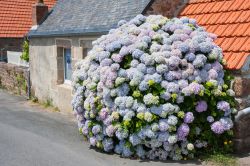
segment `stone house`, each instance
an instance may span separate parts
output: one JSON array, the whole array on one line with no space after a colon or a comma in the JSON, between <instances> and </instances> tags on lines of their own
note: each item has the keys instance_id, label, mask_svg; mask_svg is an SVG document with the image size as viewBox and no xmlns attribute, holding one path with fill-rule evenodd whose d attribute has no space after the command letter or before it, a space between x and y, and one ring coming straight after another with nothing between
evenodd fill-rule
<instances>
[{"instance_id":1,"label":"stone house","mask_svg":"<svg viewBox=\"0 0 250 166\"><path fill-rule=\"evenodd\" d=\"M34 12L39 10L37 6L33 6L35 1L27 0L20 0L16 1L10 0L9 0L0 1L0 56L0 61L7 61L7 50L10 55L8 56L12 58L8 60L11 61L15 59L15 56L20 56L22 49L22 45L26 35L30 29L32 25L32 22L39 22L44 18L41 15L37 17L37 20L33 19L32 21L32 8L37 10L33 10ZM47 6L46 10L48 11L55 4L56 0L45 0L44 2Z\"/></svg>"},{"instance_id":2,"label":"stone house","mask_svg":"<svg viewBox=\"0 0 250 166\"><path fill-rule=\"evenodd\" d=\"M128 0L107 0L103 1L97 0L88 1L84 0L58 0L52 12L45 21L34 30L34 29L29 32L30 49L30 70L33 94L42 102L44 102L48 100L52 102L54 106L58 107L61 111L68 112L72 111L71 102L72 97L71 78L72 72L75 62L85 57L88 51L92 46L92 41L105 34L112 28L116 27L118 21L122 19L130 19L143 12L150 2L150 0L138 0L134 1Z\"/></svg>"},{"instance_id":3,"label":"stone house","mask_svg":"<svg viewBox=\"0 0 250 166\"><path fill-rule=\"evenodd\" d=\"M93 0L90 2L86 0L58 0L52 11L44 22L29 32L30 50L30 66L32 86L32 92L41 102L50 101L62 111L70 112L72 108L71 106L72 92L70 81L73 68L76 61L85 57L88 51L92 47L91 42L107 32L112 28L115 28L118 22L123 19L128 20L139 14L155 14L160 13L166 16L171 17L175 16L184 4L184 0L133 0L104 0L106 1Z\"/></svg>"},{"instance_id":4,"label":"stone house","mask_svg":"<svg viewBox=\"0 0 250 166\"><path fill-rule=\"evenodd\" d=\"M215 41L224 51L224 57L227 62L227 67L236 77L233 84L239 104L239 109L247 112L245 108L250 107L250 31L250 7L249 0L135 0L107 0L103 1L97 0L88 1L84 0L58 0L53 10L45 21L35 29L33 29L29 32L30 48L30 65L32 88L33 94L41 101L49 100L62 111L67 112L71 111L71 107L72 91L70 81L75 62L85 57L89 49L91 49L91 42L100 36L107 33L109 29L116 27L117 22L122 19L128 20L139 14L160 14L169 17L176 17L187 16L196 19L200 25L204 26L209 32L217 34L219 38ZM244 113L245 119L241 120L243 116L238 117L239 121L236 125L237 135L236 141L239 145L238 147L242 149L250 148L250 132L242 132L245 128L248 120L250 121L250 114ZM239 147L245 144L249 146ZM243 120L246 124L242 125Z\"/></svg>"}]
</instances>

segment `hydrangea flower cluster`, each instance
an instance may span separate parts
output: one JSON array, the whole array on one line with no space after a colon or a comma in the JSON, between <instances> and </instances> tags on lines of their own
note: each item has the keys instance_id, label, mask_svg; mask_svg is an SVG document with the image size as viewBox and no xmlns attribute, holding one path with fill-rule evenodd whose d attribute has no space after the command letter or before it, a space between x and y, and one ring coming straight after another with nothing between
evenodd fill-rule
<instances>
[{"instance_id":1,"label":"hydrangea flower cluster","mask_svg":"<svg viewBox=\"0 0 250 166\"><path fill-rule=\"evenodd\" d=\"M85 59L76 64L76 70L73 75L73 85L75 93L72 103L80 131L89 141L91 145L101 149L106 152L114 152L120 154L124 157L136 156L142 158L158 159L163 160L167 159L180 160L186 158L192 158L198 151L206 149L208 151L217 148L223 147L223 139L229 139L232 134L233 121L231 116L234 105L234 92L229 88L230 80L223 69L223 61L222 50L212 41L217 37L205 31L202 27L198 26L195 20L184 17L171 19L158 15L147 16L139 15L127 22L123 20L118 23L118 28L110 30L110 32L93 42L93 48Z\"/></svg>"}]
</instances>

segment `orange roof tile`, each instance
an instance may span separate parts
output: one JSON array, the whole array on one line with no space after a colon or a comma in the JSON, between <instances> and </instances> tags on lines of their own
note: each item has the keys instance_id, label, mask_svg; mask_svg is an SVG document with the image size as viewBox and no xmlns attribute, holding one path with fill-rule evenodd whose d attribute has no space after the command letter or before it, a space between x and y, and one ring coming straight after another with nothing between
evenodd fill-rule
<instances>
[{"instance_id":1,"label":"orange roof tile","mask_svg":"<svg viewBox=\"0 0 250 166\"><path fill-rule=\"evenodd\" d=\"M196 19L199 24L200 25L205 27L207 31L215 34L219 37L215 41L223 50L224 54L224 58L227 62L227 69L239 69L243 66L245 61L250 54L250 0L189 0L188 4L184 8L179 14L179 16L185 16Z\"/></svg>"},{"instance_id":2,"label":"orange roof tile","mask_svg":"<svg viewBox=\"0 0 250 166\"><path fill-rule=\"evenodd\" d=\"M31 15L32 5L36 2L33 0L0 0L0 37L14 37L21 38L25 36L31 27L32 25L32 20ZM44 0L44 3L51 9L56 2L56 0Z\"/></svg>"}]
</instances>

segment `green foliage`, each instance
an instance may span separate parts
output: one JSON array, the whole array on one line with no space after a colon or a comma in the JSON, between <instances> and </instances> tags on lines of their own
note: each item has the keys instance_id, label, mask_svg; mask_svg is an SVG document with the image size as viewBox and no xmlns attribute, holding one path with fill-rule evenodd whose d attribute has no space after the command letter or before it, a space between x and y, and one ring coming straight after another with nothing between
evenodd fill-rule
<instances>
[{"instance_id":1,"label":"green foliage","mask_svg":"<svg viewBox=\"0 0 250 166\"><path fill-rule=\"evenodd\" d=\"M130 68L131 64L131 62L133 59L132 55L127 55L126 57L125 55L123 62L120 64L122 68L126 69Z\"/></svg>"},{"instance_id":2,"label":"green foliage","mask_svg":"<svg viewBox=\"0 0 250 166\"><path fill-rule=\"evenodd\" d=\"M21 94L21 91L25 91L26 93L27 89L27 82L23 75L19 74L17 74L15 79L16 79L17 82L18 94Z\"/></svg>"},{"instance_id":3,"label":"green foliage","mask_svg":"<svg viewBox=\"0 0 250 166\"><path fill-rule=\"evenodd\" d=\"M23 44L23 50L22 54L20 58L25 61L28 62L29 62L29 44L28 40L25 40Z\"/></svg>"}]
</instances>

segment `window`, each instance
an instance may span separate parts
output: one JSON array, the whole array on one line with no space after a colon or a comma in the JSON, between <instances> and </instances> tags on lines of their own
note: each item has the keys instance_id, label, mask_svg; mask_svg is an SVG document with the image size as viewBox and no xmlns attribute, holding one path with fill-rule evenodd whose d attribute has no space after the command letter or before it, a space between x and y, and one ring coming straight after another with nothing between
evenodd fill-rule
<instances>
[{"instance_id":1,"label":"window","mask_svg":"<svg viewBox=\"0 0 250 166\"><path fill-rule=\"evenodd\" d=\"M71 49L69 48L64 48L63 54L64 66L64 83L69 83L69 84L71 83L72 73L72 64Z\"/></svg>"}]
</instances>

